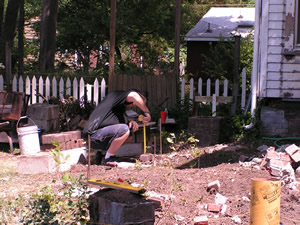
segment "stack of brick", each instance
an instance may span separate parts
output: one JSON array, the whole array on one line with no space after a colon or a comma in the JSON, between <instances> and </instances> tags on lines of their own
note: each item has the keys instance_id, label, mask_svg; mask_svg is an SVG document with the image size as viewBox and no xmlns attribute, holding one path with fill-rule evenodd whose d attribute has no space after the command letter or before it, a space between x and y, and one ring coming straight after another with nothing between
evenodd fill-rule
<instances>
[{"instance_id":1,"label":"stack of brick","mask_svg":"<svg viewBox=\"0 0 300 225\"><path fill-rule=\"evenodd\" d=\"M57 147L50 143L53 143L51 142L57 143L59 144L58 148L61 150L68 150L83 147L84 145L84 141L81 137L81 131L78 130L74 131L70 131L57 133L43 134L41 138L42 146L42 150L48 151Z\"/></svg>"},{"instance_id":2,"label":"stack of brick","mask_svg":"<svg viewBox=\"0 0 300 225\"><path fill-rule=\"evenodd\" d=\"M27 116L32 119L39 128L44 132L49 132L58 131L59 129L59 105L45 104L37 103L39 104L33 104L29 106L27 112Z\"/></svg>"},{"instance_id":3,"label":"stack of brick","mask_svg":"<svg viewBox=\"0 0 300 225\"><path fill-rule=\"evenodd\" d=\"M300 147L294 144L292 144L285 148L285 152L281 152L275 151L275 148L269 148L266 156L267 162L268 162L267 167L270 171L271 175L280 177L284 174L288 174L292 177L294 173L293 168L294 167L298 165L299 167L300 159Z\"/></svg>"}]
</instances>

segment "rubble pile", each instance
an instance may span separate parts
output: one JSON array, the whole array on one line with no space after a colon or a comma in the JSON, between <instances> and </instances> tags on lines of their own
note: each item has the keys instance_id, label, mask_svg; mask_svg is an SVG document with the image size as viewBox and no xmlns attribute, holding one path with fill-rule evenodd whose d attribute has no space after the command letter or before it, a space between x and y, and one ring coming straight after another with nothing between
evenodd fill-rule
<instances>
[{"instance_id":1,"label":"rubble pile","mask_svg":"<svg viewBox=\"0 0 300 225\"><path fill-rule=\"evenodd\" d=\"M289 188L294 189L300 184L296 180L296 178L300 178L300 147L294 144L290 145L285 145L281 146L277 149L274 147L269 147L265 145L259 146L258 149L260 157L253 157L249 159L251 161L247 161L247 157L242 155L240 158L239 163L241 166L246 167L252 166L254 168L261 169L265 169L270 172L271 175L276 177L282 181L282 185L288 185Z\"/></svg>"}]
</instances>

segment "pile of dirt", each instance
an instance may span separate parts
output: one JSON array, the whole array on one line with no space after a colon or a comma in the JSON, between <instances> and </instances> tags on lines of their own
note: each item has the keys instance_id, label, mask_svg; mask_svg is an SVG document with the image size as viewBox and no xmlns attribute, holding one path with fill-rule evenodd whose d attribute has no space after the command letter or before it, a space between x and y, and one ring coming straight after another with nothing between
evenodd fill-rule
<instances>
[{"instance_id":1,"label":"pile of dirt","mask_svg":"<svg viewBox=\"0 0 300 225\"><path fill-rule=\"evenodd\" d=\"M157 199L161 199L162 207L155 211L155 224L167 225L182 224L193 224L194 218L201 216L207 216L210 224L218 225L223 224L249 224L250 218L250 204L251 182L251 178L275 178L265 169L252 165L246 166L240 162L240 157L245 156L250 159L254 157L261 157L255 147L251 147L244 145L218 145L199 149L199 152L195 153L194 149L185 149L178 152L173 152L161 155L156 155L154 160L146 163L138 162L135 166L127 168L111 167L100 165L91 165L90 170L90 177L110 181L123 180L135 186L143 186L146 190L145 197L153 196ZM24 194L36 191L45 185L50 183L54 179L58 179L63 173L56 173L52 174L26 175L9 176L0 178L0 189L1 197L10 196L17 196L18 193ZM280 221L284 225L300 224L300 187L296 185L292 187L285 185L281 187L281 202ZM77 164L72 167L71 174L74 176L87 175L87 165ZM209 210L210 206L215 205L217 196L223 196L227 201L222 205L227 205L223 209ZM1 163L3 159L7 164L14 165L17 156L4 153L0 153ZM207 187L211 182L216 182L220 185L215 189L211 189ZM91 185L90 187L104 189L97 186Z\"/></svg>"}]
</instances>

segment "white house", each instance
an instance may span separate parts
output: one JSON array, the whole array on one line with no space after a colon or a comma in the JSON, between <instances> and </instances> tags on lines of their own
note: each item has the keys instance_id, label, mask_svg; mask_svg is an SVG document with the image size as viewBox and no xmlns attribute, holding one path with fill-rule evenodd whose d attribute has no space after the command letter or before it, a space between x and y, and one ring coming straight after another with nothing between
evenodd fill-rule
<instances>
[{"instance_id":1,"label":"white house","mask_svg":"<svg viewBox=\"0 0 300 225\"><path fill-rule=\"evenodd\" d=\"M256 0L255 7L255 32L253 65L252 76L252 104L251 109L253 117L259 100L261 104L261 119L263 127L263 134L270 136L299 136L300 132L300 38L300 4L299 0ZM255 122L254 121L246 127L250 129Z\"/></svg>"}]
</instances>

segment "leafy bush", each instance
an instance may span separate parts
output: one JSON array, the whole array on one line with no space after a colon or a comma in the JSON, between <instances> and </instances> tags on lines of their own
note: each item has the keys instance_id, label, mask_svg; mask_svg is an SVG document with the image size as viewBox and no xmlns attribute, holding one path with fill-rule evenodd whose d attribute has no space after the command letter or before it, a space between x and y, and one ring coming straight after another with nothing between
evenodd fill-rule
<instances>
[{"instance_id":1,"label":"leafy bush","mask_svg":"<svg viewBox=\"0 0 300 225\"><path fill-rule=\"evenodd\" d=\"M61 189L59 189L60 193L56 193L50 185L43 188L37 193L31 195L27 202L26 209L24 210L23 217L21 221L24 224L85 224L88 220L88 204L87 197L88 195L87 186L82 180L82 175L78 178L72 177L66 172L62 178L63 185ZM75 197L75 192L80 193Z\"/></svg>"}]
</instances>

